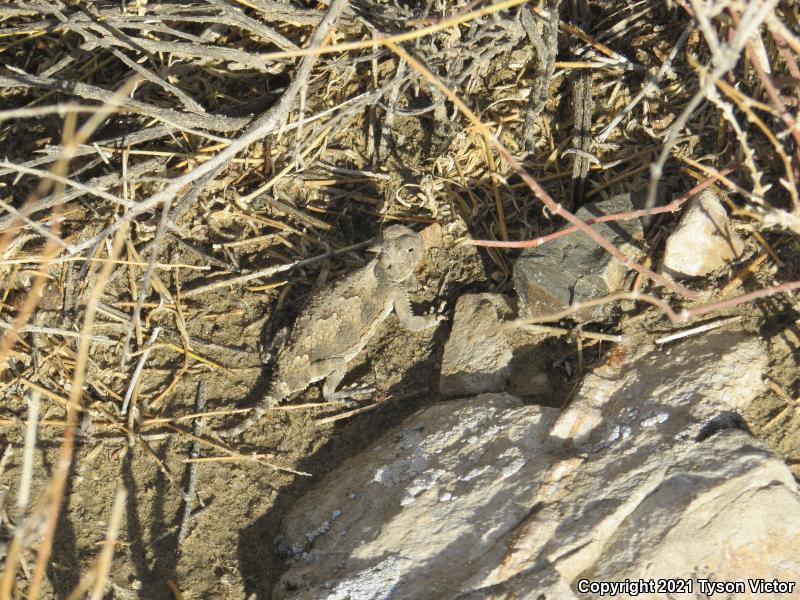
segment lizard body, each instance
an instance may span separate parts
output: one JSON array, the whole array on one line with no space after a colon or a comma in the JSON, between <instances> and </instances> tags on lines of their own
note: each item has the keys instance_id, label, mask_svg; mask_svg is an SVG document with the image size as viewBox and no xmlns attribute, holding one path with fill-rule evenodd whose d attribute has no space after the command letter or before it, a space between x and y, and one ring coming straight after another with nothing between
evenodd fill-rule
<instances>
[{"instance_id":1,"label":"lizard body","mask_svg":"<svg viewBox=\"0 0 800 600\"><path fill-rule=\"evenodd\" d=\"M273 380L266 395L241 424L215 432L222 437L233 437L252 427L270 408L303 391L314 383L324 379L322 394L328 402L349 396L348 392L336 389L346 374L348 365L363 349L389 315L395 311L403 325L410 330L419 330L435 326L442 317L413 315L407 291L417 285L415 271L424 257L424 247L420 235L405 226L393 225L384 230L377 244L369 249L378 255L365 266L313 295L306 308L296 320L286 342L277 353Z\"/></svg>"}]
</instances>

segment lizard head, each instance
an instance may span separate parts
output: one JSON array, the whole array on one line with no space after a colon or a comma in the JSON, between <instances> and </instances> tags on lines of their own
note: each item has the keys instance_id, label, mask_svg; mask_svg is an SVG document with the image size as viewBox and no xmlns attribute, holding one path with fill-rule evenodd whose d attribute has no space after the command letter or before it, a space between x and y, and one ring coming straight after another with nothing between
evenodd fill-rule
<instances>
[{"instance_id":1,"label":"lizard head","mask_svg":"<svg viewBox=\"0 0 800 600\"><path fill-rule=\"evenodd\" d=\"M378 263L388 278L395 283L403 282L413 275L417 267L421 262L424 256L424 248L422 240L416 232L402 225L392 225L383 230L374 249L378 254Z\"/></svg>"}]
</instances>

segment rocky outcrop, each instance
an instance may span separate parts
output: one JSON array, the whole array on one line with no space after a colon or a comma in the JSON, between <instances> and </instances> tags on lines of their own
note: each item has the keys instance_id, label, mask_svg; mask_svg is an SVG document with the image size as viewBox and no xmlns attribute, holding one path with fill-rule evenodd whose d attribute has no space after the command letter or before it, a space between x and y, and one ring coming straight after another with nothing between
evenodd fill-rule
<instances>
[{"instance_id":1,"label":"rocky outcrop","mask_svg":"<svg viewBox=\"0 0 800 600\"><path fill-rule=\"evenodd\" d=\"M760 342L743 334L722 333L675 345L669 353L653 348L630 349L628 358L590 373L568 410L524 405L511 395L491 394L439 404L414 415L368 450L337 469L296 505L286 520L283 547L291 564L275 591L278 598L485 598L511 591L518 598L597 597L588 593L587 582L669 578L691 579L696 598L703 580L730 581L757 578L800 581L800 565L793 559L800 551L800 494L788 468L748 433L738 412L760 393L767 359ZM666 597L656 591L639 597Z\"/></svg>"},{"instance_id":2,"label":"rocky outcrop","mask_svg":"<svg viewBox=\"0 0 800 600\"><path fill-rule=\"evenodd\" d=\"M549 462L541 447L558 411L523 406L519 400L506 395L484 395L470 400L439 404L415 416L360 457L348 462L323 482L317 493L303 499L286 522L286 540L297 562L281 582L278 596L305 598L388 598L453 597L470 571L461 567L481 560L486 553L502 551L502 541L512 525L525 518L537 489L529 484L544 477ZM326 534L313 539L319 529L327 529Z\"/></svg>"}]
</instances>

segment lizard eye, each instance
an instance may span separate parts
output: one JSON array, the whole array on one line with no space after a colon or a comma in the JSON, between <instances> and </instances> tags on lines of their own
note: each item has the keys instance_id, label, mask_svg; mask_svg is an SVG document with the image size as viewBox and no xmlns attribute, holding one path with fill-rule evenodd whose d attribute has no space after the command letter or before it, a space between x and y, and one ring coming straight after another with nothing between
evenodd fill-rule
<instances>
[{"instance_id":1,"label":"lizard eye","mask_svg":"<svg viewBox=\"0 0 800 600\"><path fill-rule=\"evenodd\" d=\"M413 252L414 248L412 247L410 247L406 250L409 252Z\"/></svg>"}]
</instances>

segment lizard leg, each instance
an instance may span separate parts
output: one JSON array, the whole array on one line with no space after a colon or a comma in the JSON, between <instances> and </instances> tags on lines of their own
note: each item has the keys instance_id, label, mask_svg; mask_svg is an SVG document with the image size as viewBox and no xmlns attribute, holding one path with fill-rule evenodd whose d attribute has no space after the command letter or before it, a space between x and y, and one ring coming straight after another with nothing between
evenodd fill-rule
<instances>
[{"instance_id":1,"label":"lizard leg","mask_svg":"<svg viewBox=\"0 0 800 600\"><path fill-rule=\"evenodd\" d=\"M243 420L240 424L229 428L215 431L216 435L222 438L228 438L237 436L254 426L271 407L280 401L272 395L266 395L253 409L249 416Z\"/></svg>"},{"instance_id":2,"label":"lizard leg","mask_svg":"<svg viewBox=\"0 0 800 600\"><path fill-rule=\"evenodd\" d=\"M268 367L273 365L276 359L277 354L285 347L288 341L290 332L289 327L283 327L275 332L271 337L264 337L259 347L261 362L263 366Z\"/></svg>"},{"instance_id":3,"label":"lizard leg","mask_svg":"<svg viewBox=\"0 0 800 600\"><path fill-rule=\"evenodd\" d=\"M411 331L418 331L432 327L436 325L446 317L442 316L426 315L422 316L414 315L411 309L409 297L404 290L400 290L395 295L393 305L399 319L404 327Z\"/></svg>"},{"instance_id":4,"label":"lizard leg","mask_svg":"<svg viewBox=\"0 0 800 600\"><path fill-rule=\"evenodd\" d=\"M325 366L333 369L326 378L322 390L323 397L329 402L350 398L356 394L371 392L375 389L368 387L347 388L337 391L337 389L347 372L347 362L342 359L331 359L325 362Z\"/></svg>"}]
</instances>

